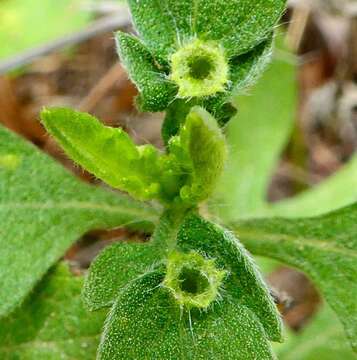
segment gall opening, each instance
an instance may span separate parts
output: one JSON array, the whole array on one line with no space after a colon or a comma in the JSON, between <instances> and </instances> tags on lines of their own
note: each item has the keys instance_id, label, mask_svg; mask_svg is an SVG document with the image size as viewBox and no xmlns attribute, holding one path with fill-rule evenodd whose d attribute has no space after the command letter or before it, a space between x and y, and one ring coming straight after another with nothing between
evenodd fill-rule
<instances>
[{"instance_id":1,"label":"gall opening","mask_svg":"<svg viewBox=\"0 0 357 360\"><path fill-rule=\"evenodd\" d=\"M194 79L202 80L207 78L210 74L213 69L214 71L214 65L212 61L209 58L200 56L195 56L188 60L188 65L190 69L190 76Z\"/></svg>"},{"instance_id":2,"label":"gall opening","mask_svg":"<svg viewBox=\"0 0 357 360\"><path fill-rule=\"evenodd\" d=\"M209 287L209 282L206 276L203 275L200 271L196 269L192 269L184 267L181 271L179 278L180 286L181 290L185 292L193 295L197 295L205 292Z\"/></svg>"}]
</instances>

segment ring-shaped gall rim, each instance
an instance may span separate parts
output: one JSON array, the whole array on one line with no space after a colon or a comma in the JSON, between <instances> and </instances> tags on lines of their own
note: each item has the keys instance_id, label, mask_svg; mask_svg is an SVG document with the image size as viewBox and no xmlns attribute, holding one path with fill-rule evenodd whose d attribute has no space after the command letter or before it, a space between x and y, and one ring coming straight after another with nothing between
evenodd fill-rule
<instances>
[{"instance_id":1,"label":"ring-shaped gall rim","mask_svg":"<svg viewBox=\"0 0 357 360\"><path fill-rule=\"evenodd\" d=\"M170 57L171 69L170 80L174 82L178 87L178 98L206 97L221 92L225 91L225 86L229 79L229 67L223 49L220 45L213 41L205 42L198 39L195 39L182 47Z\"/></svg>"},{"instance_id":2,"label":"ring-shaped gall rim","mask_svg":"<svg viewBox=\"0 0 357 360\"><path fill-rule=\"evenodd\" d=\"M207 309L219 296L219 290L226 275L226 271L217 268L213 259L207 259L200 254L193 251L189 253L182 253L175 251L169 255L167 266L167 272L163 284L172 294L179 305L184 308L189 309L194 308Z\"/></svg>"}]
</instances>

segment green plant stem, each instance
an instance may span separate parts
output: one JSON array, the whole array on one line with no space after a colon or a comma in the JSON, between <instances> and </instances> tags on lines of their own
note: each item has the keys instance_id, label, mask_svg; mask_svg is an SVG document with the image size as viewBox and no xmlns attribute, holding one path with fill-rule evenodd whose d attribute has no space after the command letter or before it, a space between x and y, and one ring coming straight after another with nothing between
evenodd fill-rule
<instances>
[{"instance_id":1,"label":"green plant stem","mask_svg":"<svg viewBox=\"0 0 357 360\"><path fill-rule=\"evenodd\" d=\"M159 222L152 236L152 243L154 247L157 247L160 253L165 256L172 251L175 247L177 239L177 235L179 228L188 212L192 211L192 208L182 207L171 207L165 209L160 217Z\"/></svg>"}]
</instances>

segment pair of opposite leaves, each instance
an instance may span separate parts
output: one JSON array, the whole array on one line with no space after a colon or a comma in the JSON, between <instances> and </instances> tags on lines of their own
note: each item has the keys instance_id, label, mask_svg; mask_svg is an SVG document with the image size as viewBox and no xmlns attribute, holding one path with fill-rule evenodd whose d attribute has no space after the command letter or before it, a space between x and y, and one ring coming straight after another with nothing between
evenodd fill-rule
<instances>
[{"instance_id":1,"label":"pair of opposite leaves","mask_svg":"<svg viewBox=\"0 0 357 360\"><path fill-rule=\"evenodd\" d=\"M178 134L170 139L167 153L162 154L153 145L136 146L127 133L123 130L104 126L96 119L88 114L81 113L66 109L56 109L44 110L41 115L43 123L49 133L53 135L68 155L77 163L100 179L113 187L127 192L141 200L160 199L165 205L180 204L191 206L206 199L212 192L223 169L227 151L224 137L214 118L201 107L192 108Z\"/></svg>"},{"instance_id":2,"label":"pair of opposite leaves","mask_svg":"<svg viewBox=\"0 0 357 360\"><path fill-rule=\"evenodd\" d=\"M171 291L164 284L168 254L162 250L167 248L165 232L164 228L171 225L175 215L166 212L161 219L150 243L140 244L117 243L102 251L92 264L84 285L83 296L85 303L90 310L96 310L107 307L111 307L104 329L98 351L98 359L200 359L274 359L269 340L281 341L281 320L267 288L249 255L233 235L218 226L200 218L195 212L188 213L179 227L176 239L175 250L187 254L193 251L214 262L216 267L225 272L225 277L219 290L219 294L207 309L183 308L178 304Z\"/></svg>"},{"instance_id":3,"label":"pair of opposite leaves","mask_svg":"<svg viewBox=\"0 0 357 360\"><path fill-rule=\"evenodd\" d=\"M286 0L209 0L166 0L162 2L149 0L128 0L135 27L141 39L119 32L117 36L118 51L131 79L136 85L140 92L137 103L141 111L167 111L163 132L165 142L174 135L190 109L194 105L204 106L222 126L231 118L235 111L230 102L232 94L254 82L270 59L273 30L285 7ZM196 82L197 87L201 86L202 96L197 95L194 87L192 92L182 91L180 77L188 75L174 67L185 57L190 58L190 54L194 57L206 54L209 62L205 65L211 68L211 75ZM216 73L219 83L222 73L226 73L226 82L222 88L216 88L212 83ZM222 61L216 61L220 51L223 55ZM197 65L204 65L201 60ZM206 90L212 86L211 91Z\"/></svg>"},{"instance_id":4,"label":"pair of opposite leaves","mask_svg":"<svg viewBox=\"0 0 357 360\"><path fill-rule=\"evenodd\" d=\"M159 353L162 359L181 357L197 359L210 354L223 359L273 359L269 340L279 341L281 337L281 323L275 306L264 283L249 256L235 238L229 233L193 214L187 217L182 224L173 225L183 208L191 208L209 196L222 170L226 153L225 140L214 118L202 108L193 107L178 135L171 138L167 154L160 154L153 146L136 147L126 133L119 129L105 127L90 115L63 109L55 109L43 112L42 119L47 129L60 143L68 155L89 171L110 184L141 198L150 198L148 190L155 189L154 195L179 207L173 208L171 216L163 216L150 244L117 244L103 251L93 265L84 289L84 298L91 309L112 306L99 349L99 358L106 359L135 358L152 358ZM165 260L173 249L186 253L192 250L208 259L213 259L218 267L227 273L217 300L206 311L190 310L189 318L162 284L165 274ZM165 243L169 231L180 225L180 232L173 244ZM171 185L173 197L165 198L167 183ZM157 341L160 333L164 340ZM168 182L166 171L170 177Z\"/></svg>"}]
</instances>

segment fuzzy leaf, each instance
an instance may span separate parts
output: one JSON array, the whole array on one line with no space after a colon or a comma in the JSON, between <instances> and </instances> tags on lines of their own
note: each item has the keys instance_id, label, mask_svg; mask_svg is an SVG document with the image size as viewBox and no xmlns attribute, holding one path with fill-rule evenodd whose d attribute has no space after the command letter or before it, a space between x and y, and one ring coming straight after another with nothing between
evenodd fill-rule
<instances>
[{"instance_id":1,"label":"fuzzy leaf","mask_svg":"<svg viewBox=\"0 0 357 360\"><path fill-rule=\"evenodd\" d=\"M263 360L274 359L269 343L266 338L263 330L256 317L250 310L238 306L226 299L204 312L191 311L190 315L186 312L182 312L169 291L160 285L164 276L162 270L147 274L129 285L121 294L117 300L107 319L98 354L98 360L137 359L200 359L249 360L258 359ZM189 315L191 320L190 326Z\"/></svg>"},{"instance_id":2,"label":"fuzzy leaf","mask_svg":"<svg viewBox=\"0 0 357 360\"><path fill-rule=\"evenodd\" d=\"M254 220L238 223L233 226L239 236L248 249L255 254L268 256L296 267L307 273L316 284L331 307L337 314L344 327L353 347L357 352L357 280L357 204L356 204L320 217L292 220L275 218L263 220Z\"/></svg>"},{"instance_id":3,"label":"fuzzy leaf","mask_svg":"<svg viewBox=\"0 0 357 360\"><path fill-rule=\"evenodd\" d=\"M176 242L176 237L178 229L182 222L185 212L169 210L165 210L160 219L157 225L149 243L117 243L104 249L91 264L88 274L86 278L82 295L86 306L91 310L95 310L112 305L122 287L160 262L167 256L167 250L172 249Z\"/></svg>"},{"instance_id":4,"label":"fuzzy leaf","mask_svg":"<svg viewBox=\"0 0 357 360\"><path fill-rule=\"evenodd\" d=\"M105 307L111 306L116 298L119 290L132 280L143 273L156 261L158 256L151 245L147 244L124 243L120 242L106 248L102 251L92 263L85 281L82 295L85 303L89 310L96 310Z\"/></svg>"},{"instance_id":5,"label":"fuzzy leaf","mask_svg":"<svg viewBox=\"0 0 357 360\"><path fill-rule=\"evenodd\" d=\"M226 145L224 137L215 120L207 111L199 107L193 107L187 117L184 126L181 128L179 136L171 139L169 146L171 153L175 155L178 161L183 167L189 176L186 184L181 190L180 194L182 199L187 202L196 203L205 199L212 193L224 167L227 153Z\"/></svg>"},{"instance_id":6,"label":"fuzzy leaf","mask_svg":"<svg viewBox=\"0 0 357 360\"><path fill-rule=\"evenodd\" d=\"M160 71L153 57L147 48L141 43L139 39L130 35L118 31L116 36L118 53L131 79L137 87L140 93L137 99L137 103L141 111L151 111L153 112L165 110L174 99L177 92L177 87L167 79L165 73Z\"/></svg>"},{"instance_id":7,"label":"fuzzy leaf","mask_svg":"<svg viewBox=\"0 0 357 360\"><path fill-rule=\"evenodd\" d=\"M116 227L135 223L148 228L148 222L157 220L157 211L147 206L136 202L122 195L109 192L85 184L76 179L47 156L15 135L0 127L0 187L0 246L1 250L0 263L0 317L18 305L35 284L45 273L81 235L92 229Z\"/></svg>"},{"instance_id":8,"label":"fuzzy leaf","mask_svg":"<svg viewBox=\"0 0 357 360\"><path fill-rule=\"evenodd\" d=\"M62 265L49 272L46 276L36 287L34 292L15 313L0 321L0 359L5 360L13 360L17 359L26 360L81 360L94 359L100 336L104 319L104 313L98 313L89 317L82 304L80 296L82 279L73 277L69 272L66 266Z\"/></svg>"},{"instance_id":9,"label":"fuzzy leaf","mask_svg":"<svg viewBox=\"0 0 357 360\"><path fill-rule=\"evenodd\" d=\"M136 28L152 53L163 59L167 59L169 55L188 39L197 37L204 40L219 40L224 46L228 57L236 56L248 51L268 37L279 19L286 4L286 0L217 0L213 1L201 0L165 0L161 2L149 0L129 0L129 4Z\"/></svg>"},{"instance_id":10,"label":"fuzzy leaf","mask_svg":"<svg viewBox=\"0 0 357 360\"><path fill-rule=\"evenodd\" d=\"M230 82L231 80L230 90L235 95L246 88L252 86L261 75L271 60L273 47L273 38L271 35L268 39L260 44L252 50L240 56L233 58L230 62Z\"/></svg>"},{"instance_id":11,"label":"fuzzy leaf","mask_svg":"<svg viewBox=\"0 0 357 360\"><path fill-rule=\"evenodd\" d=\"M140 199L150 199L158 196L159 188L157 181L159 176L158 159L159 155L156 149L149 145L142 147L137 147L125 131L118 128L106 127L95 118L88 114L74 111L70 109L50 109L43 111L41 115L42 121L48 131L52 135L65 151L67 155L84 168L113 187L126 191Z\"/></svg>"},{"instance_id":12,"label":"fuzzy leaf","mask_svg":"<svg viewBox=\"0 0 357 360\"><path fill-rule=\"evenodd\" d=\"M232 302L237 303L237 308L246 308L253 312L264 328L269 339L273 341L281 341L282 324L277 309L263 280L252 258L232 233L193 214L187 217L178 234L177 247L184 251L195 250L204 254L209 258L215 259L217 264L221 266L224 270L228 271L230 275L225 286L225 290L232 298Z\"/></svg>"}]
</instances>

